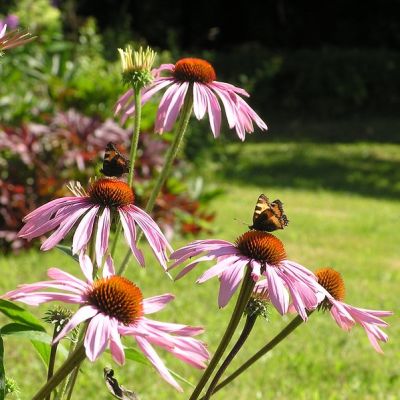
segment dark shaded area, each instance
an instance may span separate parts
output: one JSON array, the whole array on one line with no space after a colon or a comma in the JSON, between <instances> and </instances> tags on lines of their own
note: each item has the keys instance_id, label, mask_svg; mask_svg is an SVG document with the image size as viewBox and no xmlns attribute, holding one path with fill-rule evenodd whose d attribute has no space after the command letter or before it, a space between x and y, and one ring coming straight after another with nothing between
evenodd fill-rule
<instances>
[{"instance_id":1,"label":"dark shaded area","mask_svg":"<svg viewBox=\"0 0 400 400\"><path fill-rule=\"evenodd\" d=\"M309 190L316 190L320 189L352 193L370 197L394 199L398 199L400 195L400 158L396 157L399 148L393 146L379 149L369 145L358 144L350 146L332 145L316 145L312 143L303 143L299 145L291 144L264 144L257 150L255 146L244 152L231 152L229 163L225 163L221 172L224 178L238 183L253 184L261 187L276 186L304 189ZM232 164L238 167L232 168Z\"/></svg>"},{"instance_id":2,"label":"dark shaded area","mask_svg":"<svg viewBox=\"0 0 400 400\"><path fill-rule=\"evenodd\" d=\"M221 49L228 46L255 41L269 48L318 48L326 45L344 47L377 47L400 48L400 27L398 17L400 13L400 0L350 2L345 0L329 1L306 0L293 2L286 0L271 0L238 2L234 4L227 0L204 0L200 2L192 2L180 0L171 0L167 2L156 0L141 1L137 0L124 0L116 2L112 0L104 0L95 2L88 0L80 0L75 3L79 15L87 16L92 15L96 17L103 30L109 27L116 29L129 27L137 36L146 38L151 45L166 48L173 37L178 47L184 50L207 49ZM57 4L64 5L74 3L68 0L58 0Z\"/></svg>"}]
</instances>

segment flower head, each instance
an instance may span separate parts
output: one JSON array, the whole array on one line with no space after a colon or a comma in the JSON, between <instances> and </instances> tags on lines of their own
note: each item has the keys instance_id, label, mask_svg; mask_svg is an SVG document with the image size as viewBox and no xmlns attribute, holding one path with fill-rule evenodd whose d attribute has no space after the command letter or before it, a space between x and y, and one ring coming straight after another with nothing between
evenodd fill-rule
<instances>
[{"instance_id":1,"label":"flower head","mask_svg":"<svg viewBox=\"0 0 400 400\"><path fill-rule=\"evenodd\" d=\"M330 310L330 313L341 329L348 331L356 324L361 325L365 331L371 344L377 352L383 353L378 341L379 340L387 343L388 337L379 327L385 327L389 325L379 317L391 316L393 313L389 311L375 310L371 310L355 307L347 304L343 302L345 291L344 282L340 274L332 268L323 268L315 272L320 286L320 290L318 294L319 308L326 310Z\"/></svg>"},{"instance_id":2,"label":"flower head","mask_svg":"<svg viewBox=\"0 0 400 400\"><path fill-rule=\"evenodd\" d=\"M145 315L156 312L164 308L174 297L171 293L144 299L140 288L126 278L110 274L107 269L103 269L103 277L96 281L91 280L91 261L87 255L80 255L81 268L87 271L87 282L83 281L57 268L48 269L48 275L52 280L23 285L3 296L10 300L19 301L33 306L52 301L59 301L81 305L79 309L66 324L53 341L57 342L83 322L88 320L88 326L84 340L86 355L90 361L95 361L108 347L116 363L123 365L125 358L124 350L121 340L121 336L130 336L135 339L139 347L163 378L177 389L182 390L170 373L152 346L156 345L168 351L176 357L197 368L204 368L209 355L204 343L191 337L203 332L202 327L194 327L173 323L162 322L149 319Z\"/></svg>"},{"instance_id":3,"label":"flower head","mask_svg":"<svg viewBox=\"0 0 400 400\"><path fill-rule=\"evenodd\" d=\"M163 64L159 69L153 70L154 82L144 89L142 99L142 104L146 103L153 95L163 89L168 87L160 101L155 126L155 131L161 133L171 130L183 105L186 95L193 95L193 104L195 117L200 120L208 113L211 127L214 137L219 136L221 123L221 102L224 108L230 129L235 128L237 134L241 140L245 140L245 134L254 131L253 121L262 130L266 130L267 126L249 105L245 102L241 96L249 97L248 93L244 90L227 83L217 81L215 71L211 64L204 60L195 58L185 58L180 60L175 64ZM132 99L133 89L126 92L118 101L116 105L116 113L123 112L123 121L135 112L134 102ZM166 77L159 76L164 71L168 72L170 76Z\"/></svg>"},{"instance_id":4,"label":"flower head","mask_svg":"<svg viewBox=\"0 0 400 400\"><path fill-rule=\"evenodd\" d=\"M139 263L144 267L144 258L142 252L136 247L136 224L141 228L160 264L166 269L167 257L167 250L173 250L157 225L150 216L134 204L135 197L132 188L123 181L112 178L102 178L92 182L87 191L78 184L71 185L70 189L75 196L56 199L40 207L29 214L24 219L25 224L19 233L20 237L30 240L43 235L48 232L55 230L41 246L41 250L49 250L58 244L72 230L75 225L77 226L73 237L72 249L74 254L84 251L91 237L95 234L95 244L97 264L102 265L103 256L107 253L112 215L119 219L123 229L125 238Z\"/></svg>"},{"instance_id":5,"label":"flower head","mask_svg":"<svg viewBox=\"0 0 400 400\"><path fill-rule=\"evenodd\" d=\"M121 49L118 49L121 60L123 77L124 83L131 85L136 88L140 89L150 84L153 80L153 76L150 72L156 57L156 53L148 47L144 51L141 46L138 51L133 51L131 46L128 46L125 50Z\"/></svg>"},{"instance_id":6,"label":"flower head","mask_svg":"<svg viewBox=\"0 0 400 400\"><path fill-rule=\"evenodd\" d=\"M201 283L215 276L220 278L220 289L218 302L220 307L224 307L228 302L238 287L242 279L247 265L252 269L252 278L256 281L263 275L266 279L261 282L267 291L271 302L282 315L288 311L290 293L294 305L303 319L307 319L306 309L316 308L317 302L316 294L317 288L316 278L309 270L297 263L286 258L286 253L282 242L276 237L270 233L258 231L249 231L240 236L235 243L219 240L202 240L196 241L172 253L170 258L177 260L169 269L176 267L192 257L205 253L203 256L191 262L176 276L177 280L193 269L198 263L215 259L217 263L203 274L196 282Z\"/></svg>"}]
</instances>

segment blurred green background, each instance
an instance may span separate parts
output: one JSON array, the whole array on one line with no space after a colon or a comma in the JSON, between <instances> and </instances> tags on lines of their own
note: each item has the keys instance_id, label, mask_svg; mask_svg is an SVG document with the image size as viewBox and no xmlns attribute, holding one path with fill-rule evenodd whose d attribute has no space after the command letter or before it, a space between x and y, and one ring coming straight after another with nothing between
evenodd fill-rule
<instances>
[{"instance_id":1,"label":"blurred green background","mask_svg":"<svg viewBox=\"0 0 400 400\"><path fill-rule=\"evenodd\" d=\"M123 148L129 146L130 121L122 128L113 117L114 102L124 92L116 48L128 44L153 46L159 53L158 63L173 62L184 56L203 57L214 64L219 79L243 87L251 93L249 103L269 125L269 132L256 132L241 143L225 124L219 141L213 139L207 121L191 121L185 144L155 214L163 229L176 232L171 239L175 249L195 238L215 237L232 241L246 229L240 221L250 223L254 205L260 192L282 200L291 225L277 234L284 241L289 257L312 269L330 265L341 272L346 284L348 303L359 307L393 310L383 356L375 353L360 327L347 334L339 329L329 315L313 314L309 322L215 398L254 399L397 399L400 391L399 360L398 288L400 281L399 219L400 169L400 25L396 17L400 9L399 1L380 2L369 0L358 5L342 1L326 4L314 1L290 3L283 0L251 2L235 7L222 0L192 5L175 0L169 2L91 1L6 0L0 4L0 21L16 14L19 26L38 36L34 42L5 53L0 59L0 268L4 273L0 285L1 293L12 289L21 283L45 279L45 267L58 266L79 274L77 265L56 250L40 254L37 240L30 249L15 237L24 215L38 205L64 194L64 182L74 178L84 182L97 173L109 135L117 135ZM149 251L146 271L131 263L127 275L141 286L146 297L168 291L178 295L172 306L153 318L206 326L203 338L214 351L233 306L217 309L217 280L197 287L194 282L202 267L175 284L163 275ZM92 366L85 363L73 398L109 398L103 383L102 367L112 365L122 385L136 390L142 399L186 399L191 388L183 383L186 395L177 394L151 370L131 361L123 368L116 367L107 354ZM21 389L20 399L31 398L47 372L27 340L7 337L5 341L5 368L8 376L15 378ZM137 188L138 200L144 202L161 162L170 137L151 134L156 105L145 106ZM281 318L272 309L270 322L259 321L248 343L231 366L236 366L281 329L292 317ZM195 384L200 374L161 352L170 367ZM47 307L32 310L40 318ZM122 243L118 263L126 251Z\"/></svg>"}]
</instances>

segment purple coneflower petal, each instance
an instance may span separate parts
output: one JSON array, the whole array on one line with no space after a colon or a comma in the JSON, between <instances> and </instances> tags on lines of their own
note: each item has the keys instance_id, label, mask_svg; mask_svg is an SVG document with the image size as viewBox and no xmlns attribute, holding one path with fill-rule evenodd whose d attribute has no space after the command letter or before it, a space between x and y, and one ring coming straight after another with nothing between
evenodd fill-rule
<instances>
[{"instance_id":1,"label":"purple coneflower petal","mask_svg":"<svg viewBox=\"0 0 400 400\"><path fill-rule=\"evenodd\" d=\"M268 291L271 301L280 314L283 315L287 312L289 304L289 297L286 289L281 280L274 267L267 267L266 271L265 273L268 285Z\"/></svg>"},{"instance_id":2,"label":"purple coneflower petal","mask_svg":"<svg viewBox=\"0 0 400 400\"><path fill-rule=\"evenodd\" d=\"M109 208L104 208L104 210L98 221L97 231L97 235L95 244L96 256L97 263L100 267L102 264L102 260L106 251L108 247L109 237L111 224L110 217L110 212Z\"/></svg>"},{"instance_id":3,"label":"purple coneflower petal","mask_svg":"<svg viewBox=\"0 0 400 400\"><path fill-rule=\"evenodd\" d=\"M79 309L72 317L64 327L53 341L53 343L57 343L61 339L67 335L67 334L81 323L97 315L99 311L95 307L87 305Z\"/></svg>"},{"instance_id":4,"label":"purple coneflower petal","mask_svg":"<svg viewBox=\"0 0 400 400\"><path fill-rule=\"evenodd\" d=\"M110 318L106 315L99 313L91 319L89 324L87 330L84 341L84 345L86 350L86 355L90 361L95 361L99 356L107 347L111 334Z\"/></svg>"},{"instance_id":5,"label":"purple coneflower petal","mask_svg":"<svg viewBox=\"0 0 400 400\"><path fill-rule=\"evenodd\" d=\"M171 301L175 298L175 296L171 294L167 293L165 294L148 298L143 300L143 310L144 314L149 314L157 312L161 310Z\"/></svg>"},{"instance_id":6,"label":"purple coneflower petal","mask_svg":"<svg viewBox=\"0 0 400 400\"><path fill-rule=\"evenodd\" d=\"M72 250L73 254L77 254L82 248L86 246L92 234L94 224L99 208L98 206L93 206L85 215L82 219L78 225L73 238Z\"/></svg>"},{"instance_id":7,"label":"purple coneflower petal","mask_svg":"<svg viewBox=\"0 0 400 400\"><path fill-rule=\"evenodd\" d=\"M163 378L165 380L174 387L180 392L184 392L182 389L172 376L156 352L147 340L141 337L137 336L136 339L138 345L143 352L159 373Z\"/></svg>"},{"instance_id":8,"label":"purple coneflower petal","mask_svg":"<svg viewBox=\"0 0 400 400\"><path fill-rule=\"evenodd\" d=\"M129 245L136 259L143 268L145 266L145 262L143 254L136 246L136 229L134 220L130 216L128 211L127 213L124 209L120 209L119 212L121 222L125 238Z\"/></svg>"},{"instance_id":9,"label":"purple coneflower petal","mask_svg":"<svg viewBox=\"0 0 400 400\"><path fill-rule=\"evenodd\" d=\"M248 261L244 260L244 266L240 259L236 264L232 266L221 273L220 278L220 287L218 299L218 304L220 308L225 307L241 282L244 274L244 268Z\"/></svg>"}]
</instances>

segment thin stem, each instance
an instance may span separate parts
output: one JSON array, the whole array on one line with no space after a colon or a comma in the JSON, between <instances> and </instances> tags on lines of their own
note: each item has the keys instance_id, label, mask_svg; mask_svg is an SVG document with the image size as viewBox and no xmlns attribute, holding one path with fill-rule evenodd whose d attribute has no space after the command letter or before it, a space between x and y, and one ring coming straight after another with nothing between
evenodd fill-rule
<instances>
[{"instance_id":1,"label":"thin stem","mask_svg":"<svg viewBox=\"0 0 400 400\"><path fill-rule=\"evenodd\" d=\"M232 381L248 368L271 350L277 345L299 326L300 326L303 320L298 314L285 328L268 343L263 347L232 374L218 385L216 387L213 392L214 394ZM307 313L310 315L313 311Z\"/></svg>"},{"instance_id":2,"label":"thin stem","mask_svg":"<svg viewBox=\"0 0 400 400\"><path fill-rule=\"evenodd\" d=\"M80 362L75 368L71 374L70 379L68 383L69 388L66 400L70 400L72 397L73 389L74 389L77 378L79 372L80 366L82 362Z\"/></svg>"},{"instance_id":3,"label":"thin stem","mask_svg":"<svg viewBox=\"0 0 400 400\"><path fill-rule=\"evenodd\" d=\"M64 395L68 386L69 381L69 377L67 376L64 380L60 390L58 392L55 398L55 400L59 400L64 398ZM68 355L69 357L76 347L74 342L71 341L69 348L69 349Z\"/></svg>"},{"instance_id":4,"label":"thin stem","mask_svg":"<svg viewBox=\"0 0 400 400\"><path fill-rule=\"evenodd\" d=\"M49 381L53 375L56 357L58 342L52 344L50 353L49 362L48 368L47 381ZM57 334L57 326L58 328L57 324L54 328L53 337L53 342ZM47 396L46 400L50 400L51 398L51 393Z\"/></svg>"},{"instance_id":5,"label":"thin stem","mask_svg":"<svg viewBox=\"0 0 400 400\"><path fill-rule=\"evenodd\" d=\"M197 400L202 390L208 381L217 366L219 361L223 355L240 321L255 284L251 276L251 268L248 266L245 274L233 313L220 343L204 373L193 392L189 400Z\"/></svg>"},{"instance_id":6,"label":"thin stem","mask_svg":"<svg viewBox=\"0 0 400 400\"><path fill-rule=\"evenodd\" d=\"M177 129L175 133L173 141L167 152L163 167L153 188L145 209L146 213L151 213L154 207L157 198L167 178L173 163L178 153L183 138L186 131L192 110L193 102L193 96L191 88L189 88L183 105L182 112ZM132 252L129 249L122 263L118 272L118 275L123 275L126 270ZM138 235L137 240L138 244L143 234L142 230Z\"/></svg>"},{"instance_id":7,"label":"thin stem","mask_svg":"<svg viewBox=\"0 0 400 400\"><path fill-rule=\"evenodd\" d=\"M133 182L136 157L139 138L140 134L141 118L141 89L134 89L135 112L134 117L134 127L131 141L130 154L130 166L128 178L128 183L131 188L133 186Z\"/></svg>"},{"instance_id":8,"label":"thin stem","mask_svg":"<svg viewBox=\"0 0 400 400\"><path fill-rule=\"evenodd\" d=\"M52 377L36 394L31 400L42 400L51 394L51 393L62 381L71 371L85 359L85 348L82 342L64 363L56 372Z\"/></svg>"},{"instance_id":9,"label":"thin stem","mask_svg":"<svg viewBox=\"0 0 400 400\"><path fill-rule=\"evenodd\" d=\"M140 133L141 121L141 90L133 87L134 95L135 107L134 122L134 126L131 141L130 154L129 158L130 162L130 166L128 178L128 185L133 188L133 183L137 151ZM111 250L111 256L114 257L117 245L122 229L122 225L120 221L118 221L115 234L114 239Z\"/></svg>"},{"instance_id":10,"label":"thin stem","mask_svg":"<svg viewBox=\"0 0 400 400\"><path fill-rule=\"evenodd\" d=\"M213 392L221 377L225 371L239 351L244 344L253 328L255 323L257 319L257 314L247 316L246 321L241 334L237 341L220 367L216 373L208 388L205 396L200 400L208 400L212 396Z\"/></svg>"}]
</instances>

